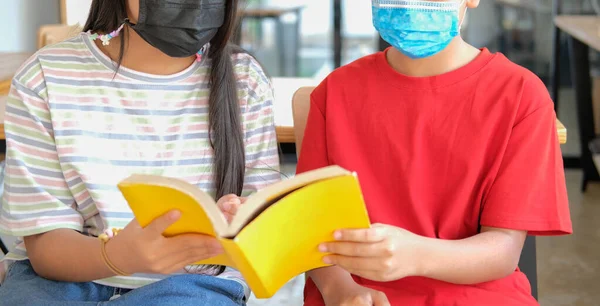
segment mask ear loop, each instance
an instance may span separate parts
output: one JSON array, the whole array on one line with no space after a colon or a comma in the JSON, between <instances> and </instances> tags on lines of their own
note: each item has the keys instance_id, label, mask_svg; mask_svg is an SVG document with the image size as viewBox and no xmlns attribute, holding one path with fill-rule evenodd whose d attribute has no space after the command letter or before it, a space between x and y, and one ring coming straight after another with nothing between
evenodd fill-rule
<instances>
[{"instance_id":1,"label":"mask ear loop","mask_svg":"<svg viewBox=\"0 0 600 306\"><path fill-rule=\"evenodd\" d=\"M131 25L131 24L128 19L125 19L124 21L118 29L110 33L106 34L100 35L96 33L90 35L90 40L95 40L99 39L101 40L103 45L106 46L110 45L110 40L114 38L119 36L123 29L126 23L127 24ZM196 60L197 62L201 62L204 56L208 49L209 44L205 44L196 54Z\"/></svg>"},{"instance_id":2,"label":"mask ear loop","mask_svg":"<svg viewBox=\"0 0 600 306\"><path fill-rule=\"evenodd\" d=\"M103 46L107 46L110 45L110 40L114 38L119 36L125 25L125 24L129 23L127 18L121 25L118 29L110 33L101 35L97 34L98 33L91 34L90 38L91 40L95 40L100 39L102 42Z\"/></svg>"},{"instance_id":3,"label":"mask ear loop","mask_svg":"<svg viewBox=\"0 0 600 306\"><path fill-rule=\"evenodd\" d=\"M460 22L459 27L459 33L462 29L462 26L466 18L466 13L467 15L468 8L465 4L467 0L462 0L460 4L459 5L459 13L458 11L459 16L458 16L460 20L460 7L461 9L462 5L465 5L465 7L464 12L463 18Z\"/></svg>"},{"instance_id":4,"label":"mask ear loop","mask_svg":"<svg viewBox=\"0 0 600 306\"><path fill-rule=\"evenodd\" d=\"M201 62L202 61L204 56L208 50L209 44L208 42L207 44L202 47L196 54L196 60L197 62Z\"/></svg>"}]
</instances>

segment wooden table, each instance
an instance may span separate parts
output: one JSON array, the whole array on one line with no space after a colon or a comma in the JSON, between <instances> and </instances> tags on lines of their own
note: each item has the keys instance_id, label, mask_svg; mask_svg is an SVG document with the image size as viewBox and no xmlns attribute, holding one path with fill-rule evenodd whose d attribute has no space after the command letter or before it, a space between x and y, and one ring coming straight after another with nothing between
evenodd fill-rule
<instances>
[{"instance_id":1,"label":"wooden table","mask_svg":"<svg viewBox=\"0 0 600 306\"><path fill-rule=\"evenodd\" d=\"M9 90L12 79L15 73L18 69L32 54L30 53L0 53L0 96L7 95Z\"/></svg>"},{"instance_id":2,"label":"wooden table","mask_svg":"<svg viewBox=\"0 0 600 306\"><path fill-rule=\"evenodd\" d=\"M541 4L539 0L494 0L497 4L502 5L507 7L511 7L521 9L525 9L537 13L543 13L548 14L552 12L552 8L548 5Z\"/></svg>"},{"instance_id":3,"label":"wooden table","mask_svg":"<svg viewBox=\"0 0 600 306\"><path fill-rule=\"evenodd\" d=\"M579 132L581 151L581 166L584 173L582 185L582 191L585 191L588 183L593 181L600 182L600 176L595 166L591 152L589 149L589 143L596 138L593 113L592 96L592 88L590 72L589 47L600 52L600 18L595 16L567 15L562 15L555 18L555 24L560 30L568 35L571 60L571 72L576 96L577 112L579 124Z\"/></svg>"},{"instance_id":4,"label":"wooden table","mask_svg":"<svg viewBox=\"0 0 600 306\"><path fill-rule=\"evenodd\" d=\"M291 13L295 13L302 9L305 6L275 7L248 6L248 7L244 9L242 13L242 17L247 18L245 17L252 18L278 18L286 14Z\"/></svg>"}]
</instances>

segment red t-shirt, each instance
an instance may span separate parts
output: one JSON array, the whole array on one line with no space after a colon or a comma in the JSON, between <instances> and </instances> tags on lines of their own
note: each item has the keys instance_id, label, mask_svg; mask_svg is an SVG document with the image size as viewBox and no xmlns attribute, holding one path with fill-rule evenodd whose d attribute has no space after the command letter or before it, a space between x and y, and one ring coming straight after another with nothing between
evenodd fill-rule
<instances>
[{"instance_id":1,"label":"red t-shirt","mask_svg":"<svg viewBox=\"0 0 600 306\"><path fill-rule=\"evenodd\" d=\"M333 164L356 171L362 186L368 211L372 222L394 225L424 236L452 240L465 238L477 235L481 226L526 230L532 235L558 235L572 232L561 152L556 129L556 118L551 99L543 83L531 72L510 62L505 56L483 49L478 57L466 66L440 76L417 78L399 74L387 63L385 51L358 60L333 72L312 94L311 107L298 167L298 173ZM536 305L527 277L518 270L506 278L476 285L457 285L421 277L411 277L392 282L380 283L356 277L357 283L385 292L393 305ZM305 290L306 305L323 305L322 297L310 280Z\"/></svg>"}]
</instances>

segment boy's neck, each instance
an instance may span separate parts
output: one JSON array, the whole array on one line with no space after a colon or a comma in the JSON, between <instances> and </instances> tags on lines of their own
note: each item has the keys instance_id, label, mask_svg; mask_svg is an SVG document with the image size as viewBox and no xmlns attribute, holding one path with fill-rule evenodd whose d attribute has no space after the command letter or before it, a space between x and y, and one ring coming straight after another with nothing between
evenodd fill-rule
<instances>
[{"instance_id":1,"label":"boy's neck","mask_svg":"<svg viewBox=\"0 0 600 306\"><path fill-rule=\"evenodd\" d=\"M124 29L121 35L127 35L125 52L122 61L122 66L139 72L157 75L171 75L182 71L189 67L195 60L195 56L184 58L173 58L163 53L149 44L144 40L132 29ZM109 46L103 46L100 41L96 41L98 47L114 61L118 60L120 52L120 48L121 42L120 38L113 38Z\"/></svg>"},{"instance_id":2,"label":"boy's neck","mask_svg":"<svg viewBox=\"0 0 600 306\"><path fill-rule=\"evenodd\" d=\"M480 50L468 44L460 37L456 37L443 51L431 57L416 60L408 57L393 47L387 53L387 61L392 68L401 74L413 77L429 77L443 74L457 69L466 65L475 59L479 55Z\"/></svg>"}]
</instances>

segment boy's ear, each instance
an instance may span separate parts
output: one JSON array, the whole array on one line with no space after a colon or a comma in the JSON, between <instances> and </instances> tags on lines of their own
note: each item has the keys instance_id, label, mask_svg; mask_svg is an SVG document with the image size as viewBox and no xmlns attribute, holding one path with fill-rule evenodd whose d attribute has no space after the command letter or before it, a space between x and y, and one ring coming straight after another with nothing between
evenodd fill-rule
<instances>
[{"instance_id":1,"label":"boy's ear","mask_svg":"<svg viewBox=\"0 0 600 306\"><path fill-rule=\"evenodd\" d=\"M480 3L480 0L466 0L466 4L468 8L473 9L478 7Z\"/></svg>"}]
</instances>

